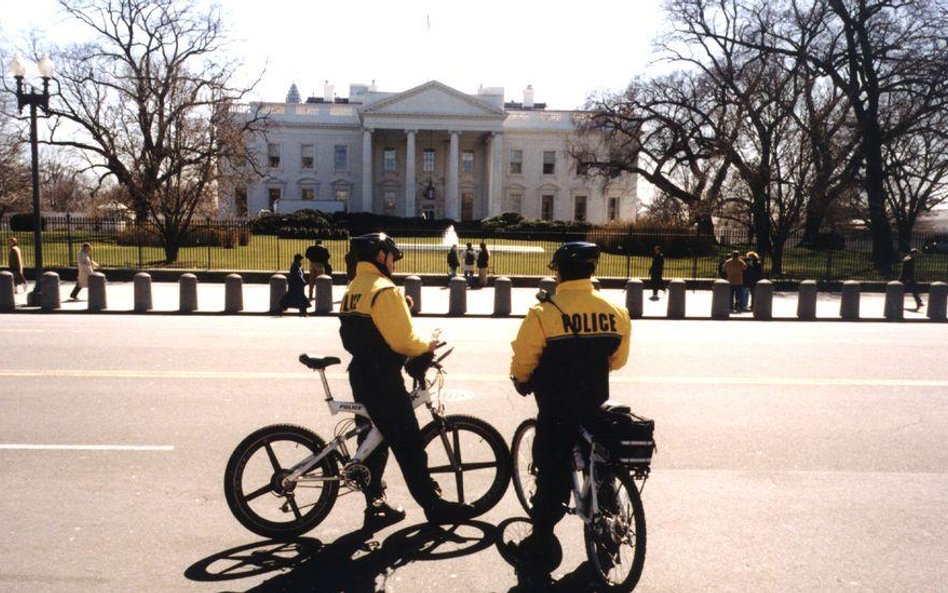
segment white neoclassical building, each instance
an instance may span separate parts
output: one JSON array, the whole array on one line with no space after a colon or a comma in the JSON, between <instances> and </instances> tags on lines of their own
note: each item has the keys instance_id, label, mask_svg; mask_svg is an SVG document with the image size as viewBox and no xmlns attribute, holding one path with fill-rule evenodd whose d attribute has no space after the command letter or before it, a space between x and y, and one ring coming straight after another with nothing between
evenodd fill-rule
<instances>
[{"instance_id":1,"label":"white neoclassical building","mask_svg":"<svg viewBox=\"0 0 948 593\"><path fill-rule=\"evenodd\" d=\"M255 214L263 210L291 212L306 208L324 211L366 211L394 216L460 220L482 219L504 212L517 212L529 219L602 222L634 219L638 208L635 178L629 175L607 181L578 174L567 149L580 112L546 110L544 104L534 103L532 87L524 91L523 102L505 102L502 88L481 88L476 95L466 94L434 80L403 92L377 92L373 86L352 84L348 98L334 98L332 86L327 84L323 97L312 97L302 102L294 84L284 103L264 103L244 106L246 110L259 107L268 114L265 135L258 137L252 147L266 175L245 187L234 188L231 203L222 203L222 209L238 215Z\"/></svg>"}]
</instances>

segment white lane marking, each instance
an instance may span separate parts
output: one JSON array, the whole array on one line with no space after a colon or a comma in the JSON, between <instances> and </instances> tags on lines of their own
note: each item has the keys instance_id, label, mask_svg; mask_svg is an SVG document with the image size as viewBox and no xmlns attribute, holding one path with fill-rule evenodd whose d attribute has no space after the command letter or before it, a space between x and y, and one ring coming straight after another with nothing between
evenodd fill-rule
<instances>
[{"instance_id":1,"label":"white lane marking","mask_svg":"<svg viewBox=\"0 0 948 593\"><path fill-rule=\"evenodd\" d=\"M855 386L878 387L948 387L948 379L898 379L842 378L753 377L655 376L613 376L609 379L611 383L636 384L739 385L802 386ZM0 377L43 377L163 379L258 380L268 379L287 380L312 380L319 377L310 373L284 372L216 371L84 370L28 370L0 370ZM503 375L450 373L450 378L456 381L509 383L509 378ZM347 380L348 375L344 373L327 373L327 380Z\"/></svg>"},{"instance_id":2,"label":"white lane marking","mask_svg":"<svg viewBox=\"0 0 948 593\"><path fill-rule=\"evenodd\" d=\"M164 445L72 445L64 444L60 445L44 444L24 444L0 443L0 450L46 450L69 451L133 451L156 452L169 452L174 450L174 446Z\"/></svg>"}]
</instances>

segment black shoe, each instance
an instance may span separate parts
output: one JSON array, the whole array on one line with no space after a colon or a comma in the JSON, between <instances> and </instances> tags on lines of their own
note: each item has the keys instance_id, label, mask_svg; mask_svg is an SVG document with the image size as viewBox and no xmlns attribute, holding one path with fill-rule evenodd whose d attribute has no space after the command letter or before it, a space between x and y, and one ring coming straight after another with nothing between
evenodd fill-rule
<instances>
[{"instance_id":1,"label":"black shoe","mask_svg":"<svg viewBox=\"0 0 948 593\"><path fill-rule=\"evenodd\" d=\"M392 507L383 499L379 499L366 508L364 512L364 520L363 529L372 530L377 530L401 521L405 519L406 515L405 511L400 507Z\"/></svg>"},{"instance_id":2,"label":"black shoe","mask_svg":"<svg viewBox=\"0 0 948 593\"><path fill-rule=\"evenodd\" d=\"M462 523L472 518L477 514L475 510L471 505L463 503L453 503L440 499L424 507L424 514L429 523L436 524L455 524Z\"/></svg>"}]
</instances>

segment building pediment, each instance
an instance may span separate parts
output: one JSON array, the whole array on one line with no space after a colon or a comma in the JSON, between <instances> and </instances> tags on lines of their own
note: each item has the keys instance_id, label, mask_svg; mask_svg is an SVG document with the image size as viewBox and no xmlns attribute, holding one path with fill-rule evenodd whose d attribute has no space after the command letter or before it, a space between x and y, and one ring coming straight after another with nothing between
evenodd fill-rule
<instances>
[{"instance_id":1,"label":"building pediment","mask_svg":"<svg viewBox=\"0 0 948 593\"><path fill-rule=\"evenodd\" d=\"M474 96L463 93L437 81L430 81L412 89L386 97L363 108L363 116L390 116L394 115L432 117L483 117L502 118L506 115L504 111Z\"/></svg>"}]
</instances>

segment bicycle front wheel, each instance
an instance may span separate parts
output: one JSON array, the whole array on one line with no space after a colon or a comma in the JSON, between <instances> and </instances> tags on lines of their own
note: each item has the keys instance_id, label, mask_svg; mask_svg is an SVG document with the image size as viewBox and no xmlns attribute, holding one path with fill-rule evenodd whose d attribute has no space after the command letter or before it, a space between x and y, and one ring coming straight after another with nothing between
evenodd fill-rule
<instances>
[{"instance_id":1,"label":"bicycle front wheel","mask_svg":"<svg viewBox=\"0 0 948 593\"><path fill-rule=\"evenodd\" d=\"M512 469L513 484L517 497L525 511L529 514L532 508L532 498L536 491L536 484L537 474L533 459L533 445L536 432L536 418L528 418L521 423L515 431L511 445Z\"/></svg>"},{"instance_id":2,"label":"bicycle front wheel","mask_svg":"<svg viewBox=\"0 0 948 593\"><path fill-rule=\"evenodd\" d=\"M627 593L633 590L639 580L643 569L646 550L646 528L643 505L638 489L628 472L620 468L610 468L604 465L601 480L597 478L597 495L599 511L584 529L584 534L587 556L598 578L608 591Z\"/></svg>"},{"instance_id":3,"label":"bicycle front wheel","mask_svg":"<svg viewBox=\"0 0 948 593\"><path fill-rule=\"evenodd\" d=\"M302 427L293 425L273 425L259 429L244 439L233 452L227 465L224 484L225 496L232 513L244 527L259 535L274 539L285 539L298 536L312 529L326 517L335 503L339 486L335 461L327 456L295 482L285 481L294 466L309 457L321 453L326 445L316 434Z\"/></svg>"},{"instance_id":4,"label":"bicycle front wheel","mask_svg":"<svg viewBox=\"0 0 948 593\"><path fill-rule=\"evenodd\" d=\"M430 423L422 429L422 437L428 459L428 472L437 483L445 500L471 504L478 515L492 509L503 497L510 479L510 456L504 439L496 429L484 421L474 417L463 415L451 415Z\"/></svg>"}]
</instances>

